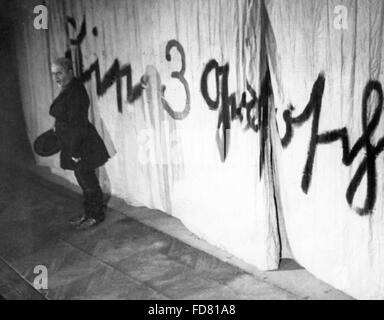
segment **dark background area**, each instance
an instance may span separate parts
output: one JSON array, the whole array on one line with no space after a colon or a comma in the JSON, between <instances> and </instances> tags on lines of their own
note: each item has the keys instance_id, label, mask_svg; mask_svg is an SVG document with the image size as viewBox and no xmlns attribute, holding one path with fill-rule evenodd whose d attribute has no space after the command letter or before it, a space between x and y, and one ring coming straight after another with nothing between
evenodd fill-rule
<instances>
[{"instance_id":1,"label":"dark background area","mask_svg":"<svg viewBox=\"0 0 384 320\"><path fill-rule=\"evenodd\" d=\"M13 38L13 26L15 18L11 12L11 0L0 0L0 162L8 162L14 164L34 162L30 144L27 138L25 123L23 115L21 98L18 83L18 75L17 66L15 45L12 40Z\"/></svg>"}]
</instances>

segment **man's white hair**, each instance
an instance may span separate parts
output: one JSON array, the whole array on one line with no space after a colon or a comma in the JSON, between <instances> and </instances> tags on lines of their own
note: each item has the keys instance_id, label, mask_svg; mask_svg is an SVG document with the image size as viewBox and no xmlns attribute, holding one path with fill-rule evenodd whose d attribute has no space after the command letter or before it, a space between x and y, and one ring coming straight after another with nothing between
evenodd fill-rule
<instances>
[{"instance_id":1,"label":"man's white hair","mask_svg":"<svg viewBox=\"0 0 384 320\"><path fill-rule=\"evenodd\" d=\"M71 60L65 57L61 57L55 60L54 60L53 64L59 66L63 67L66 71L74 70L73 69L73 65Z\"/></svg>"}]
</instances>

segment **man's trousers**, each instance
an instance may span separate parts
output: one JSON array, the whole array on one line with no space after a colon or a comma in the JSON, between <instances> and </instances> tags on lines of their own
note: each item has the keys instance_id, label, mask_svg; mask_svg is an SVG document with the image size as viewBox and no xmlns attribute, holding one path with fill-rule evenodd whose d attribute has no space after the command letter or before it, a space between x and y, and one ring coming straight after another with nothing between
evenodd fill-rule
<instances>
[{"instance_id":1,"label":"man's trousers","mask_svg":"<svg viewBox=\"0 0 384 320\"><path fill-rule=\"evenodd\" d=\"M96 169L89 167L84 161L79 161L75 167L74 173L78 183L82 190L84 199L84 215L88 218L93 218L98 221L105 219L105 207L103 203L103 196L99 181L96 175Z\"/></svg>"}]
</instances>

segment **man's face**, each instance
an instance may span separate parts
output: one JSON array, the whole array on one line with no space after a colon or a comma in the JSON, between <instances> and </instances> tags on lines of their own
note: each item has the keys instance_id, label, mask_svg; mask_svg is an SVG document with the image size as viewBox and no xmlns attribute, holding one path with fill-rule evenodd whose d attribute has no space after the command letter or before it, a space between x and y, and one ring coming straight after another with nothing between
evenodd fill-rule
<instances>
[{"instance_id":1,"label":"man's face","mask_svg":"<svg viewBox=\"0 0 384 320\"><path fill-rule=\"evenodd\" d=\"M72 70L67 70L62 66L54 64L53 64L51 68L51 70L53 77L54 80L60 88L62 88L69 84L70 81L72 80L73 76Z\"/></svg>"}]
</instances>

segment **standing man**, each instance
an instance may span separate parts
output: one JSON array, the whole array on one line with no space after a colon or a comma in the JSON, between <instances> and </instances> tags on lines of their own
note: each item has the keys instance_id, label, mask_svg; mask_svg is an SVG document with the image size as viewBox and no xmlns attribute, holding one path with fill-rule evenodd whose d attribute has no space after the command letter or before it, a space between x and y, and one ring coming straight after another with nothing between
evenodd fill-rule
<instances>
[{"instance_id":1,"label":"standing man","mask_svg":"<svg viewBox=\"0 0 384 320\"><path fill-rule=\"evenodd\" d=\"M60 164L62 169L69 170L73 170L78 183L83 191L84 203L84 214L70 221L70 223L76 226L80 229L87 229L98 224L105 219L105 209L102 192L96 172L96 168L105 164L109 160L109 155L103 141L92 124L88 120L88 110L90 103L88 95L82 83L73 75L72 62L66 58L59 58L53 62L51 70L54 80L62 91L53 102L50 108L50 115L55 118L55 124L54 128L61 149L60 158Z\"/></svg>"}]
</instances>

